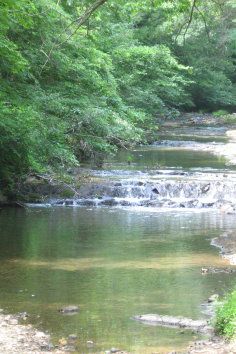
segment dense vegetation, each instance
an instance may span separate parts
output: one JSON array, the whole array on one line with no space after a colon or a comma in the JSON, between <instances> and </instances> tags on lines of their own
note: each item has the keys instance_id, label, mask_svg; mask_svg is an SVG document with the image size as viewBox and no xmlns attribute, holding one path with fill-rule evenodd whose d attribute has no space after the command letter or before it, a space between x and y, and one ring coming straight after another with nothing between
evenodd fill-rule
<instances>
[{"instance_id":1,"label":"dense vegetation","mask_svg":"<svg viewBox=\"0 0 236 354\"><path fill-rule=\"evenodd\" d=\"M232 293L228 295L224 301L223 305L222 305L218 308L216 320L216 330L219 334L223 335L229 339L235 337L236 333L236 290L232 292Z\"/></svg>"},{"instance_id":2,"label":"dense vegetation","mask_svg":"<svg viewBox=\"0 0 236 354\"><path fill-rule=\"evenodd\" d=\"M143 131L155 128L156 117L177 117L180 111L189 110L213 111L220 109L234 111L236 94L235 85L236 33L234 20L236 12L234 1L228 0L149 0L145 1L127 0L0 0L0 78L1 82L0 101L0 188L9 188L16 178L33 170L41 171L75 165L84 158L93 157L98 159L105 153L114 151L117 147L139 142L144 138Z\"/></svg>"}]
</instances>

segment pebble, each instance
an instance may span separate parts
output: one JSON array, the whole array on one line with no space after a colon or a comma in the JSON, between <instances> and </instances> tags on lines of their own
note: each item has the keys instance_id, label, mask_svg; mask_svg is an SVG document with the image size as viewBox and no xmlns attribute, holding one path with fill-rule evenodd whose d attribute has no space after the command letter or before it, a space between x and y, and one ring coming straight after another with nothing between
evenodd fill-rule
<instances>
[{"instance_id":1,"label":"pebble","mask_svg":"<svg viewBox=\"0 0 236 354\"><path fill-rule=\"evenodd\" d=\"M70 334L68 337L69 340L77 340L78 336L75 334Z\"/></svg>"},{"instance_id":2,"label":"pebble","mask_svg":"<svg viewBox=\"0 0 236 354\"><path fill-rule=\"evenodd\" d=\"M87 342L87 347L93 347L94 343L93 341L89 340Z\"/></svg>"},{"instance_id":3,"label":"pebble","mask_svg":"<svg viewBox=\"0 0 236 354\"><path fill-rule=\"evenodd\" d=\"M79 307L74 305L69 305L71 306L61 307L63 308L59 309L59 312L66 314L73 313L77 313L79 311Z\"/></svg>"},{"instance_id":4,"label":"pebble","mask_svg":"<svg viewBox=\"0 0 236 354\"><path fill-rule=\"evenodd\" d=\"M64 346L67 345L67 340L64 338L60 338L62 339L58 339L60 340L58 341L60 345Z\"/></svg>"},{"instance_id":5,"label":"pebble","mask_svg":"<svg viewBox=\"0 0 236 354\"><path fill-rule=\"evenodd\" d=\"M54 347L52 343L48 343L50 344L42 345L41 346L41 350L50 351L54 349Z\"/></svg>"},{"instance_id":6,"label":"pebble","mask_svg":"<svg viewBox=\"0 0 236 354\"><path fill-rule=\"evenodd\" d=\"M218 294L214 294L208 298L208 303L214 302L218 300L219 296Z\"/></svg>"}]
</instances>

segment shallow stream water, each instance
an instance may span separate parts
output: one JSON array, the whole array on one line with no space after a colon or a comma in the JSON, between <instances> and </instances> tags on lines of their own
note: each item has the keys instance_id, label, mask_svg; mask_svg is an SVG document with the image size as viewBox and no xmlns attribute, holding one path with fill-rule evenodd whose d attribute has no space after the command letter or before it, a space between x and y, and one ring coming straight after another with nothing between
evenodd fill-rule
<instances>
[{"instance_id":1,"label":"shallow stream water","mask_svg":"<svg viewBox=\"0 0 236 354\"><path fill-rule=\"evenodd\" d=\"M43 207L20 209L5 209L0 211L0 307L12 313L27 311L29 315L28 321L52 334L55 343L61 338L75 333L78 337L76 344L78 353L103 353L113 347L138 354L165 353L186 348L189 342L200 337L189 330L181 330L144 325L133 320L131 316L150 313L187 317L195 319L204 318L201 305L214 293L223 294L235 285L235 274L201 274L201 267L206 266L226 267L227 263L219 254L218 249L210 245L211 239L229 230L234 231L236 227L235 216L223 214L216 210L152 208L135 206L129 207L56 207ZM203 150L179 147L162 144L148 148L142 147L131 152L120 152L116 157L105 164L106 171L95 171L95 175L104 178L132 178L141 174L152 176L159 165L165 171L178 171L178 178L187 178L181 172L187 171L219 174L234 174L234 170L228 167L225 160L217 157ZM65 305L78 305L80 309L79 313L72 316L66 316L57 311ZM130 165L127 164L127 155L132 153L133 159ZM206 144L212 143L209 138ZM197 138L192 139L199 143Z\"/></svg>"}]
</instances>

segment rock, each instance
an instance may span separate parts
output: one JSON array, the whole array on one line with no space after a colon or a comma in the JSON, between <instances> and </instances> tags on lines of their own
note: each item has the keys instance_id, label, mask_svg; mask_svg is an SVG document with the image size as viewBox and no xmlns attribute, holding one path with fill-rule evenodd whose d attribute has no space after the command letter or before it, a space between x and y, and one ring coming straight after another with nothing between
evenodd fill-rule
<instances>
[{"instance_id":1,"label":"rock","mask_svg":"<svg viewBox=\"0 0 236 354\"><path fill-rule=\"evenodd\" d=\"M235 212L235 211L234 207L230 204L227 204L223 205L220 209L221 212L227 214L234 214Z\"/></svg>"},{"instance_id":2,"label":"rock","mask_svg":"<svg viewBox=\"0 0 236 354\"><path fill-rule=\"evenodd\" d=\"M143 186L144 184L144 182L140 181L138 182L137 183L138 186Z\"/></svg>"},{"instance_id":3,"label":"rock","mask_svg":"<svg viewBox=\"0 0 236 354\"><path fill-rule=\"evenodd\" d=\"M52 343L48 343L50 344L41 345L40 349L41 347L41 350L48 351L52 351L54 349L54 345Z\"/></svg>"},{"instance_id":4,"label":"rock","mask_svg":"<svg viewBox=\"0 0 236 354\"><path fill-rule=\"evenodd\" d=\"M75 305L71 305L69 306L63 307L57 311L59 311L59 312L64 314L77 313L79 312L79 307Z\"/></svg>"},{"instance_id":5,"label":"rock","mask_svg":"<svg viewBox=\"0 0 236 354\"><path fill-rule=\"evenodd\" d=\"M67 344L67 340L64 338L60 338L62 339L59 339L58 343L62 346L68 345Z\"/></svg>"},{"instance_id":6,"label":"rock","mask_svg":"<svg viewBox=\"0 0 236 354\"><path fill-rule=\"evenodd\" d=\"M78 336L75 334L70 334L68 337L69 340L77 340Z\"/></svg>"},{"instance_id":7,"label":"rock","mask_svg":"<svg viewBox=\"0 0 236 354\"><path fill-rule=\"evenodd\" d=\"M146 323L146 324L170 327L174 327L191 329L197 332L206 332L210 331L211 327L209 327L207 321L205 320L193 320L188 318L169 316L160 315L156 314L148 314L146 315L142 315L136 316L135 315L133 319L139 321Z\"/></svg>"},{"instance_id":8,"label":"rock","mask_svg":"<svg viewBox=\"0 0 236 354\"><path fill-rule=\"evenodd\" d=\"M157 188L155 188L151 190L153 191L152 192L156 194L159 194L159 192Z\"/></svg>"},{"instance_id":9,"label":"rock","mask_svg":"<svg viewBox=\"0 0 236 354\"><path fill-rule=\"evenodd\" d=\"M21 312L16 316L20 319L27 320L27 319L29 316L27 312Z\"/></svg>"},{"instance_id":10,"label":"rock","mask_svg":"<svg viewBox=\"0 0 236 354\"><path fill-rule=\"evenodd\" d=\"M231 274L236 272L236 269L234 268L227 267L222 268L208 267L209 268L204 267L201 269L201 273L204 274L221 274L219 273ZM223 250L221 253L222 254L224 254Z\"/></svg>"},{"instance_id":11,"label":"rock","mask_svg":"<svg viewBox=\"0 0 236 354\"><path fill-rule=\"evenodd\" d=\"M94 342L90 340L88 340L87 343L87 347L90 348L94 346Z\"/></svg>"},{"instance_id":12,"label":"rock","mask_svg":"<svg viewBox=\"0 0 236 354\"><path fill-rule=\"evenodd\" d=\"M202 274L206 274L209 273L209 269L207 268L201 268L201 272Z\"/></svg>"},{"instance_id":13,"label":"rock","mask_svg":"<svg viewBox=\"0 0 236 354\"><path fill-rule=\"evenodd\" d=\"M110 349L110 352L113 353L117 353L121 350L118 349L113 347L113 348Z\"/></svg>"},{"instance_id":14,"label":"rock","mask_svg":"<svg viewBox=\"0 0 236 354\"><path fill-rule=\"evenodd\" d=\"M214 302L218 300L219 296L218 294L214 294L208 298L207 302L210 303Z\"/></svg>"},{"instance_id":15,"label":"rock","mask_svg":"<svg viewBox=\"0 0 236 354\"><path fill-rule=\"evenodd\" d=\"M118 202L113 198L108 198L110 199L105 199L100 202L101 205L110 206L114 206L118 204Z\"/></svg>"},{"instance_id":16,"label":"rock","mask_svg":"<svg viewBox=\"0 0 236 354\"><path fill-rule=\"evenodd\" d=\"M48 337L48 335L47 335L43 332L38 331L35 335L36 338L40 338L44 339Z\"/></svg>"},{"instance_id":17,"label":"rock","mask_svg":"<svg viewBox=\"0 0 236 354\"><path fill-rule=\"evenodd\" d=\"M210 186L211 186L209 182L208 184L202 187L201 189L202 193L206 193L210 190Z\"/></svg>"}]
</instances>

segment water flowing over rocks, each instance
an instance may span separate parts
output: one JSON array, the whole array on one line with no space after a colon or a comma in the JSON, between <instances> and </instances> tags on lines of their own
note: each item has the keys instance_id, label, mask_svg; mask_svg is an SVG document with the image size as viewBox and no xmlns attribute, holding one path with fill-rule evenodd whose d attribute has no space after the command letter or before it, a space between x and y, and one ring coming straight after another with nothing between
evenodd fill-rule
<instances>
[{"instance_id":1,"label":"water flowing over rocks","mask_svg":"<svg viewBox=\"0 0 236 354\"><path fill-rule=\"evenodd\" d=\"M80 187L78 198L53 200L50 203L55 206L109 206L140 206L160 208L216 208L227 214L235 213L236 207L236 181L233 179L226 179L225 177L217 178L215 175L215 179L202 180L200 179L188 179L178 178L160 179L156 181L144 179L136 180L122 180L118 182L113 181L109 181L105 183L93 183Z\"/></svg>"},{"instance_id":2,"label":"water flowing over rocks","mask_svg":"<svg viewBox=\"0 0 236 354\"><path fill-rule=\"evenodd\" d=\"M136 206L158 208L203 209L217 209L226 214L236 214L236 175L233 170L215 170L209 165L208 169L198 168L169 167L165 166L161 169L157 160L157 167L144 170L133 169L126 164L126 170L124 162L104 163L104 170L79 169L78 173L84 175L89 174L90 178L78 188L68 186L62 183L61 185L52 181L36 180L27 187L31 194L38 193L48 196L44 199L48 205L57 206L90 206L94 207L101 206L119 206L123 207ZM143 151L154 148L154 151L176 151L189 150L193 153L204 152L209 154L234 156L236 136L236 131L227 131L226 127L207 126L201 127L182 126L168 131L163 130L158 141L147 147L143 147ZM201 122L210 119L200 115L199 118ZM194 119L188 116L187 121ZM143 153L141 148L139 156Z\"/></svg>"}]
</instances>

